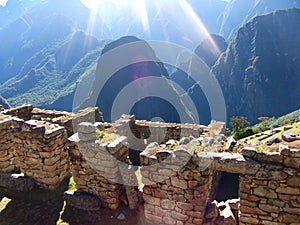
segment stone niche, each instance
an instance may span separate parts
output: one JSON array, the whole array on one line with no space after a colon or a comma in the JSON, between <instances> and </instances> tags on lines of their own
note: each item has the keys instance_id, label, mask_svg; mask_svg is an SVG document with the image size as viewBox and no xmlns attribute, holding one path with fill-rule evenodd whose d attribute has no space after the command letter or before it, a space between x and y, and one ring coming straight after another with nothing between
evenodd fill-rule
<instances>
[{"instance_id":1,"label":"stone niche","mask_svg":"<svg viewBox=\"0 0 300 225\"><path fill-rule=\"evenodd\" d=\"M67 148L67 134L65 128L60 126L43 121L30 120L26 121L17 118L13 118L12 123L14 143L14 149L16 157L16 165L24 175L31 177L36 181L37 185L51 190L55 189L69 174L69 158Z\"/></svg>"},{"instance_id":2,"label":"stone niche","mask_svg":"<svg viewBox=\"0 0 300 225\"><path fill-rule=\"evenodd\" d=\"M103 202L104 206L113 209L117 209L124 197L124 201L128 203L130 208L135 209L138 202L137 191L136 187L138 186L135 174L128 164L128 147L127 138L123 136L118 136L114 134L109 134L115 137L111 140L105 141L98 138L96 131L97 129L106 132L101 124L97 123L94 124L85 122L78 125L78 132L69 138L69 150L72 164L71 168L72 174L76 183L76 188L80 191L92 194L99 197ZM122 185L132 179L131 186Z\"/></svg>"}]
</instances>

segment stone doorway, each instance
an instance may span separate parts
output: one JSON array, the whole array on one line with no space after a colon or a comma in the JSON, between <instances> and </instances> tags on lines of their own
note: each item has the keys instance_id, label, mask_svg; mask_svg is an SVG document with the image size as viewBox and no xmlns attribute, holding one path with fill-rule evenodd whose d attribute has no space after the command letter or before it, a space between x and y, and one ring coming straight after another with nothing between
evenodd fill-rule
<instances>
[{"instance_id":1,"label":"stone doorway","mask_svg":"<svg viewBox=\"0 0 300 225\"><path fill-rule=\"evenodd\" d=\"M219 177L219 181L216 189L216 193L215 200L219 201L217 202L225 201L231 199L235 199L239 198L239 174L230 173L226 172L220 172Z\"/></svg>"}]
</instances>

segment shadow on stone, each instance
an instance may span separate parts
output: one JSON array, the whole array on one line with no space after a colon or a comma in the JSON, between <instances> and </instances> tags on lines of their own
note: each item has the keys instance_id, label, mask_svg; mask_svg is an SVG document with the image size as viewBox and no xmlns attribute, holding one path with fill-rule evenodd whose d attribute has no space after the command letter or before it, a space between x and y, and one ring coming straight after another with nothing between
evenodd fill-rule
<instances>
[{"instance_id":1,"label":"shadow on stone","mask_svg":"<svg viewBox=\"0 0 300 225\"><path fill-rule=\"evenodd\" d=\"M68 183L67 178L56 190L50 191L36 187L30 191L26 192L15 191L11 191L5 188L0 188L1 198L4 197L10 198L11 200L0 213L0 225L16 225L14 224L25 225L31 224L40 225L56 225L59 219L60 213L63 207L63 191L66 190Z\"/></svg>"}]
</instances>

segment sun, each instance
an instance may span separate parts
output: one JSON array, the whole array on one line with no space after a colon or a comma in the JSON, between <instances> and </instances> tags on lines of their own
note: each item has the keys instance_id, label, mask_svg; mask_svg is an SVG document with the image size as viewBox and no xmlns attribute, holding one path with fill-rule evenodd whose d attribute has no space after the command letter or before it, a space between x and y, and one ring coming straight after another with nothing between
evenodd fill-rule
<instances>
[{"instance_id":1,"label":"sun","mask_svg":"<svg viewBox=\"0 0 300 225\"><path fill-rule=\"evenodd\" d=\"M127 4L129 0L81 0L81 1L86 7L91 8L91 9L96 8L101 5L107 3L112 3L118 5L120 5Z\"/></svg>"}]
</instances>

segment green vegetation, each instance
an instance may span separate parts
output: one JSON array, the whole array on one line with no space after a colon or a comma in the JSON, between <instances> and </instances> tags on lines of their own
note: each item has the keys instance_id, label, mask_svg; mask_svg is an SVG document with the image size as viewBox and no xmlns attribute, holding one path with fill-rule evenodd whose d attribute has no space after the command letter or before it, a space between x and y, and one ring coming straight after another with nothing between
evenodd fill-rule
<instances>
[{"instance_id":1,"label":"green vegetation","mask_svg":"<svg viewBox=\"0 0 300 225\"><path fill-rule=\"evenodd\" d=\"M291 125L300 121L300 109L297 110L283 116L277 118L273 117L272 118L266 117L259 117L258 120L262 121L252 127L251 127L253 131L255 134L258 133L265 131L273 127L275 128L277 127L281 127L289 125Z\"/></svg>"},{"instance_id":2,"label":"green vegetation","mask_svg":"<svg viewBox=\"0 0 300 225\"><path fill-rule=\"evenodd\" d=\"M96 129L96 133L99 140L103 139L105 136L105 131L103 130Z\"/></svg>"},{"instance_id":3,"label":"green vegetation","mask_svg":"<svg viewBox=\"0 0 300 225\"><path fill-rule=\"evenodd\" d=\"M256 150L257 150L257 151L262 153L266 151L265 146L261 145L259 146L258 146Z\"/></svg>"},{"instance_id":4,"label":"green vegetation","mask_svg":"<svg viewBox=\"0 0 300 225\"><path fill-rule=\"evenodd\" d=\"M240 139L244 137L247 128L250 124L246 117L240 116L234 116L230 118L230 125L232 128L233 129L232 134L236 139Z\"/></svg>"},{"instance_id":5,"label":"green vegetation","mask_svg":"<svg viewBox=\"0 0 300 225\"><path fill-rule=\"evenodd\" d=\"M68 187L68 191L74 191L75 192L77 190L75 180L74 182L74 177L72 177L74 176L70 177Z\"/></svg>"},{"instance_id":6,"label":"green vegetation","mask_svg":"<svg viewBox=\"0 0 300 225\"><path fill-rule=\"evenodd\" d=\"M102 130L96 129L96 133L99 140L103 143L109 143L115 140L115 138L116 140L118 136L116 134L112 133L108 133L104 130Z\"/></svg>"},{"instance_id":7,"label":"green vegetation","mask_svg":"<svg viewBox=\"0 0 300 225\"><path fill-rule=\"evenodd\" d=\"M197 153L199 151L200 147L195 145L196 144L192 144L192 145L189 149L189 151L193 154Z\"/></svg>"},{"instance_id":8,"label":"green vegetation","mask_svg":"<svg viewBox=\"0 0 300 225\"><path fill-rule=\"evenodd\" d=\"M270 119L269 117L264 117L262 116L257 118L259 119L257 120L261 121L261 122L252 128L252 129L255 134L258 133L263 132L270 129L271 128Z\"/></svg>"}]
</instances>

